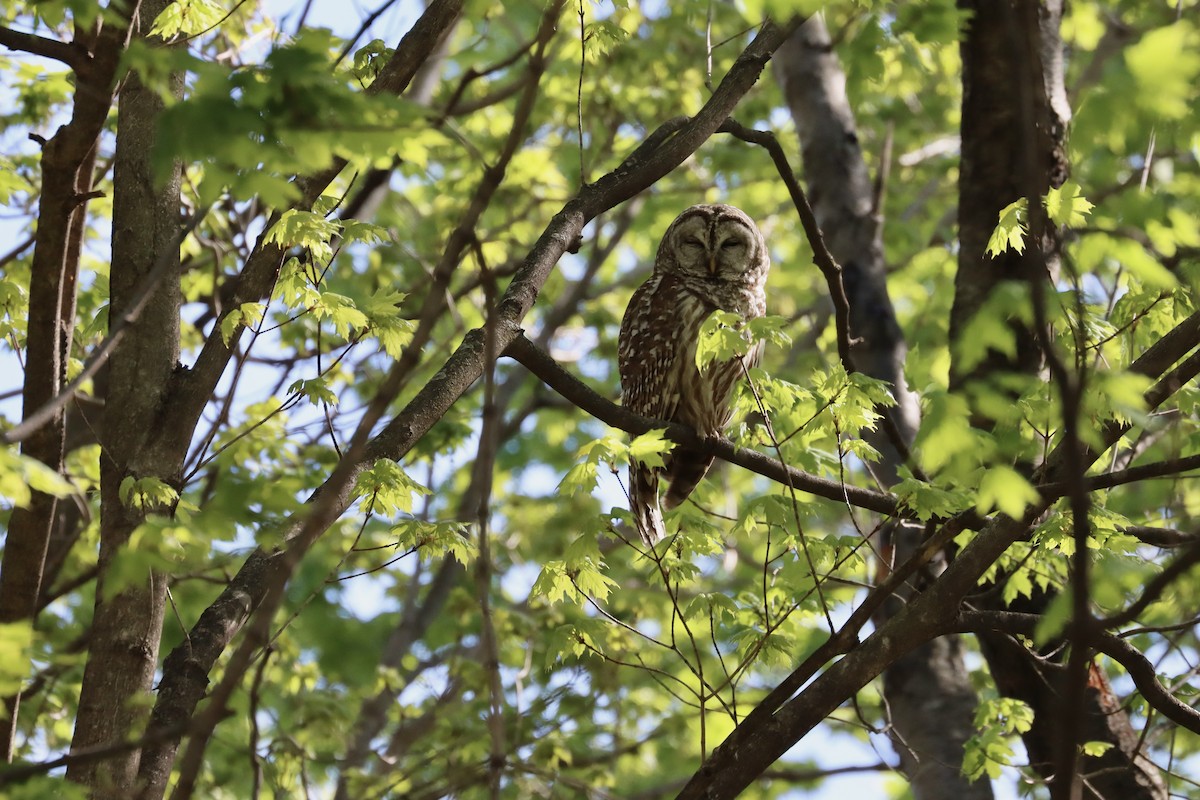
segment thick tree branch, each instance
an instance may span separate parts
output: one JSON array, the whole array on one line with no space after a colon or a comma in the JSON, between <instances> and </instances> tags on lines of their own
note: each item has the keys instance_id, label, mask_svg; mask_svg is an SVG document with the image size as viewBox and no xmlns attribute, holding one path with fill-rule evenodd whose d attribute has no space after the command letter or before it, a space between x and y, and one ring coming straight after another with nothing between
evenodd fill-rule
<instances>
[{"instance_id":1,"label":"thick tree branch","mask_svg":"<svg viewBox=\"0 0 1200 800\"><path fill-rule=\"evenodd\" d=\"M904 465L920 480L928 480L909 452L921 419L917 397L908 388L904 370L908 347L890 296L883 242L882 196L886 188L892 126L888 127L876 181L872 181L842 66L822 17L814 16L793 34L774 63L774 71L793 119L800 144L804 177L813 199L813 208L800 216L813 218L811 227L819 224L826 240L813 252L819 266L826 243L830 256L839 262L834 303L845 288L847 353L853 355L853 364L843 357L844 366L890 384L895 404L876 407L880 427L863 436L882 456L867 469L885 489L897 483ZM891 724L889 732L916 800L992 800L988 781L968 781L957 767L965 740L974 732L972 722L977 700L957 637L944 637L921 646L888 667L882 686ZM880 576L928 546L927 526L891 523L881 527L875 541ZM884 620L938 570L932 565L899 589L875 614ZM766 141L776 165L799 211L798 191L778 142ZM827 283L832 283L831 269L821 266Z\"/></svg>"},{"instance_id":2,"label":"thick tree branch","mask_svg":"<svg viewBox=\"0 0 1200 800\"><path fill-rule=\"evenodd\" d=\"M969 544L960 551L942 575L898 613L792 697L806 681L774 691L733 732L696 773L678 797L709 800L734 797L829 714L899 658L933 637L956 631L955 618L963 598L977 586L981 577L1011 545L1027 536L1033 522L1049 507L1044 501L1028 508L1022 521L1000 515L992 519ZM1163 375L1143 396L1151 411L1182 386L1181 379L1191 358L1172 370L1172 365L1192 349L1200 332L1200 311L1179 324L1143 353L1130 367L1131 371L1153 378ZM1064 454L1058 449L1050 455L1034 481L1063 474ZM846 642L836 642L834 637L818 651L828 658L842 651ZM1084 468L1101 455L1088 451ZM1104 440L1114 444L1120 434L1114 436ZM780 695L786 700L776 708Z\"/></svg>"},{"instance_id":3,"label":"thick tree branch","mask_svg":"<svg viewBox=\"0 0 1200 800\"><path fill-rule=\"evenodd\" d=\"M91 58L84 49L78 47L73 44L28 33L14 30L0 25L0 45L12 50L25 52L61 62L77 72L91 62Z\"/></svg>"},{"instance_id":4,"label":"thick tree branch","mask_svg":"<svg viewBox=\"0 0 1200 800\"><path fill-rule=\"evenodd\" d=\"M520 333L520 324L559 259L578 239L584 226L598 214L636 195L680 164L711 136L758 78L770 56L789 31L768 22L739 57L704 107L692 120L671 120L650 136L616 170L580 190L551 221L510 283L496 310L496 348L501 351ZM347 458L314 495L310 505L279 526L285 542L310 542L331 525L350 502L348 487L359 471L379 458L399 460L482 374L485 360L482 331L471 331L440 370L354 460ZM263 602L270 587L279 587L278 575L286 574L288 555L259 550L251 555L220 597L206 610L183 644L167 657L151 726L171 727L190 717L206 690L208 672L250 615ZM204 373L213 366L197 363L196 373ZM187 380L177 391L189 393ZM162 764L169 775L169 758Z\"/></svg>"},{"instance_id":5,"label":"thick tree branch","mask_svg":"<svg viewBox=\"0 0 1200 800\"><path fill-rule=\"evenodd\" d=\"M166 103L157 90L147 87L135 71L124 80L118 100L111 239L110 302L110 337L129 331L111 357L103 393L105 407L100 438L105 457L100 460L99 558L90 643L79 696L72 749L87 748L139 735L146 716L131 700L152 690L166 604L166 575L148 570L114 592L109 570L125 549L134 530L148 518L151 508L138 508L121 497L120 487L126 478L156 478L178 487L184 452L149 454L144 446L161 414L161 400L179 360L182 291L178 280L163 280L170 272L178 273L180 258L180 194L182 166L177 162L157 174L151 159L158 121ZM140 751L133 750L101 762L81 762L68 765L67 778L88 788L95 800L125 800L136 783ZM170 4L170 0L144 0L138 7L132 33L152 47L164 46L157 37L149 37L150 24ZM182 95L184 76L177 71L165 81L176 97Z\"/></svg>"},{"instance_id":6,"label":"thick tree branch","mask_svg":"<svg viewBox=\"0 0 1200 800\"><path fill-rule=\"evenodd\" d=\"M1087 633L1088 644L1096 650L1107 655L1124 667L1147 702L1171 721L1195 733L1200 733L1200 712L1179 700L1159 682L1154 666L1139 650L1117 635L1094 629ZM1033 638L1042 615L1000 611L974 611L964 610L959 613L954 626L959 631L977 633L984 630L999 631Z\"/></svg>"},{"instance_id":7,"label":"thick tree branch","mask_svg":"<svg viewBox=\"0 0 1200 800\"><path fill-rule=\"evenodd\" d=\"M0 434L0 443L9 444L23 441L54 418L58 411L73 399L78 391L99 372L134 324L162 281L171 273L179 271L179 249L185 239L204 217L208 208L198 210L174 237L171 243L160 250L155 267L141 278L133 291L133 299L125 310L110 320L108 335L90 354L79 374L56 395L33 413L24 417L18 425Z\"/></svg>"},{"instance_id":8,"label":"thick tree branch","mask_svg":"<svg viewBox=\"0 0 1200 800\"><path fill-rule=\"evenodd\" d=\"M99 138L110 109L119 57L127 41L128 30L117 21L105 27L94 44L94 54L76 74L76 87L70 120L43 144L41 158L41 188L33 254L31 260L22 415L25 419L53 401L65 383L75 324L78 269L86 222L86 199L91 196L94 165ZM53 496L34 491L28 506L12 510L0 571L0 623L11 623L34 617L58 501ZM66 415L61 407L22 444L22 454L39 460L53 472L63 471ZM19 693L7 698L0 716L0 742L7 760L11 759L20 698Z\"/></svg>"}]
</instances>

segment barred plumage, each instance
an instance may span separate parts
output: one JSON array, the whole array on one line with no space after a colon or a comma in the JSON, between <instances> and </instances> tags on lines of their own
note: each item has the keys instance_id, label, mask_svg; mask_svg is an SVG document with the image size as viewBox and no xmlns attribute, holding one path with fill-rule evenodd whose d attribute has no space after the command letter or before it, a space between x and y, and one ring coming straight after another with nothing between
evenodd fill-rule
<instances>
[{"instance_id":1,"label":"barred plumage","mask_svg":"<svg viewBox=\"0 0 1200 800\"><path fill-rule=\"evenodd\" d=\"M652 276L634 292L621 324L618 357L624 406L642 415L687 424L706 437L720 434L730 420L732 387L746 368L758 363L758 348L742 358L711 364L702 372L694 364L700 324L716 309L733 312L749 320L765 314L764 285L770 264L765 241L751 218L731 205L703 205L689 207L672 222L659 245ZM639 463L631 466L629 486L632 511L643 539L651 546L666 534L657 493L660 473L670 482L664 502L669 509L683 503L706 473L713 458L685 448L677 448L666 459L665 467L654 469Z\"/></svg>"}]
</instances>

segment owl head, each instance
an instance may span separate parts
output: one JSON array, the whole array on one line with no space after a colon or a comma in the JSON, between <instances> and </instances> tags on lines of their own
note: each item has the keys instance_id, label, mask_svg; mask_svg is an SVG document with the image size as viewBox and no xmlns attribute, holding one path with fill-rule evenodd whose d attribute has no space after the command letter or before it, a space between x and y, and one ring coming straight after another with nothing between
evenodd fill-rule
<instances>
[{"instance_id":1,"label":"owl head","mask_svg":"<svg viewBox=\"0 0 1200 800\"><path fill-rule=\"evenodd\" d=\"M714 283L757 284L764 280L770 265L769 257L763 236L753 221L737 207L721 204L699 204L686 209L669 226L660 245L655 264L655 270L667 270L677 275Z\"/></svg>"}]
</instances>

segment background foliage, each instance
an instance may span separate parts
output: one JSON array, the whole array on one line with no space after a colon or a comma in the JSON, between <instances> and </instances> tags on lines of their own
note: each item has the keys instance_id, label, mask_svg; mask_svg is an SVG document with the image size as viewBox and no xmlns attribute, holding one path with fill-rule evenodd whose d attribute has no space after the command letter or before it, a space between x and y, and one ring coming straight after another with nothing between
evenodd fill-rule
<instances>
[{"instance_id":1,"label":"background foliage","mask_svg":"<svg viewBox=\"0 0 1200 800\"><path fill-rule=\"evenodd\" d=\"M158 177L181 162L182 270L181 371L217 338L233 356L204 405L178 475L127 475L119 501L145 515L106 568L102 591L113 597L159 576L170 590L161 653L177 648L255 548L286 548L290 523L331 474L380 396L387 420L416 398L473 328L489 330L500 298L548 224L579 189L611 171L663 121L700 110L763 20L806 10L790 3L501 3L473 0L403 95L372 89L420 7L396 2L330 28L323 5L177 0L154 20L154 38L133 37L120 62L165 102L151 151ZM679 535L650 559L635 543L622 486L629 458L655 458L670 442L613 428L563 399L513 360L501 357L398 462L381 458L353 478L353 503L302 555L252 660L234 673L228 714L208 740L194 790L198 796L475 796L497 787L509 796L670 796L768 692L819 646L879 581L878 515L721 463L667 525ZM1166 462L1158 473L1090 487L1091 602L1097 617L1118 617L1179 553L1196 553L1197 388L1187 379L1153 410L1142 397L1154 380L1131 372L1130 363L1196 311L1200 49L1194 2L1071 2L1062 24L1073 118L1068 135L1071 182L1046 201L1066 244L1047 312L1057 356L1086 379L1077 435L1099 451L1107 422L1129 426L1089 475ZM954 341L949 326L955 268L962 11L943 1L823 3L878 193L889 291L910 350L905 372L924 416L898 500L922 522L970 511L1019 519L1040 502L1031 470L1064 440L1064 399L1047 376L1005 376L951 391L950 373L1016 350L1012 320L1035 323L1027 286L1002 284ZM765 150L720 133L648 190L597 217L548 279L522 328L601 397L617 400L616 334L628 295L647 274L661 233L680 209L697 202L732 202L758 221L771 248L768 347L729 437L819 478L882 490L864 467L878 456L861 435L877 426L886 387L841 366L827 287L786 187ZM45 762L71 749L97 588L102 435L86 415L70 417L63 474L9 449L0 452L1 519L42 491L73 510L57 530L36 617L0 627L0 692L25 685L13 751L17 762ZM32 245L43 185L40 145L71 117L77 83L67 64L17 51L2 54L0 193L7 236L0 289L6 429L17 424L27 341ZM754 783L753 797L796 796L847 771L881 771L872 791L905 795L888 737L890 715L875 681L846 700L809 739ZM77 375L109 335L115 105L100 134L82 251L67 377ZM1117 629L1182 704L1195 707L1197 572L1185 567ZM1029 724L1029 707L999 695L981 658L967 657L981 701L962 771L1040 797L1048 791L1015 742ZM985 574L1007 602L1068 586L1075 547L1070 506L1059 500ZM1173 796L1197 797L1197 734L1155 712L1119 663L1098 656L1142 736L1140 750L1163 771ZM0 2L4 27L64 42L99 19L115 25L121 5ZM775 132L794 168L802 165L793 122L767 74L735 109L741 124ZM231 290L258 247L282 247L281 267L260 297ZM1030 246L1027 206L997 214L996 253ZM69 791L59 772L4 784L12 798ZM1029 634L1041 643L1061 634L1072 616L1064 593ZM335 178L307 208L305 177L335 169ZM79 387L80 406L106 398L103 371ZM212 687L229 674L231 647L214 669Z\"/></svg>"}]
</instances>

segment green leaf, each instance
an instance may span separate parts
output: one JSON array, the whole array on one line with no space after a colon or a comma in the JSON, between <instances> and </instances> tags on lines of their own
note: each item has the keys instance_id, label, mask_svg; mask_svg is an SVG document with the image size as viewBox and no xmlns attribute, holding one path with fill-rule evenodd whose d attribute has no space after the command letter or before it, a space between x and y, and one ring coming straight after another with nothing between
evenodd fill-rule
<instances>
[{"instance_id":1,"label":"green leaf","mask_svg":"<svg viewBox=\"0 0 1200 800\"><path fill-rule=\"evenodd\" d=\"M33 634L31 623L26 620L12 623L0 623L0 691L6 696L11 696L20 690L31 669Z\"/></svg>"},{"instance_id":2,"label":"green leaf","mask_svg":"<svg viewBox=\"0 0 1200 800\"><path fill-rule=\"evenodd\" d=\"M334 406L338 405L338 399L335 393L330 389L327 381L323 378L315 378L313 379L300 379L292 383L287 390L288 394L298 394L308 399L312 404Z\"/></svg>"},{"instance_id":3,"label":"green leaf","mask_svg":"<svg viewBox=\"0 0 1200 800\"><path fill-rule=\"evenodd\" d=\"M1019 253L1023 252L1025 246L1024 237L1026 230L1024 215L1027 205L1026 198L1021 198L1006 206L999 212L998 224L991 235L985 249L986 253L994 258L1004 252L1011 247Z\"/></svg>"},{"instance_id":4,"label":"green leaf","mask_svg":"<svg viewBox=\"0 0 1200 800\"><path fill-rule=\"evenodd\" d=\"M565 562L560 560L553 560L546 563L543 567L531 590L531 595L543 597L551 604L555 604L565 599L578 601L579 595Z\"/></svg>"},{"instance_id":5,"label":"green leaf","mask_svg":"<svg viewBox=\"0 0 1200 800\"><path fill-rule=\"evenodd\" d=\"M745 10L745 15L748 20L757 23L768 17L777 21L784 21L795 15L806 16L816 13L825 6L825 0L742 0L741 4Z\"/></svg>"},{"instance_id":6,"label":"green leaf","mask_svg":"<svg viewBox=\"0 0 1200 800\"><path fill-rule=\"evenodd\" d=\"M911 509L920 521L927 521L934 517L948 517L969 507L973 499L967 492L947 488L917 480L906 468L900 468L902 478L894 489L897 498L905 508Z\"/></svg>"},{"instance_id":7,"label":"green leaf","mask_svg":"<svg viewBox=\"0 0 1200 800\"><path fill-rule=\"evenodd\" d=\"M578 456L584 458L591 464L607 463L617 465L626 464L629 460L629 448L616 433L609 433L603 437L587 443L579 449Z\"/></svg>"},{"instance_id":8,"label":"green leaf","mask_svg":"<svg viewBox=\"0 0 1200 800\"><path fill-rule=\"evenodd\" d=\"M244 303L231 310L221 321L220 330L223 342L228 347L235 336L243 327L252 327L260 325L265 315L266 307L264 303Z\"/></svg>"},{"instance_id":9,"label":"green leaf","mask_svg":"<svg viewBox=\"0 0 1200 800\"><path fill-rule=\"evenodd\" d=\"M355 52L352 73L358 79L367 86L378 76L379 72L394 55L394 49L386 46L385 42L381 39L374 39Z\"/></svg>"},{"instance_id":10,"label":"green leaf","mask_svg":"<svg viewBox=\"0 0 1200 800\"><path fill-rule=\"evenodd\" d=\"M664 467L663 456L671 451L675 447L674 443L665 437L665 429L653 429L634 438L629 446L629 455L631 459L651 467Z\"/></svg>"},{"instance_id":11,"label":"green leaf","mask_svg":"<svg viewBox=\"0 0 1200 800\"><path fill-rule=\"evenodd\" d=\"M68 497L76 491L72 483L36 459L20 454L15 449L0 449L0 497L19 507L27 507L32 499L32 492L37 491L57 497Z\"/></svg>"},{"instance_id":12,"label":"green leaf","mask_svg":"<svg viewBox=\"0 0 1200 800\"><path fill-rule=\"evenodd\" d=\"M426 561L434 561L449 555L466 567L478 556L478 542L470 536L469 528L461 523L438 523L410 519L402 522L390 529L397 538L396 545L398 549L405 549L418 552Z\"/></svg>"},{"instance_id":13,"label":"green leaf","mask_svg":"<svg viewBox=\"0 0 1200 800\"><path fill-rule=\"evenodd\" d=\"M1084 223L1086 215L1095 207L1083 197L1081 187L1072 181L1068 181L1058 188L1052 188L1045 197L1045 205L1048 214L1055 224L1061 226L1078 226Z\"/></svg>"},{"instance_id":14,"label":"green leaf","mask_svg":"<svg viewBox=\"0 0 1200 800\"><path fill-rule=\"evenodd\" d=\"M1072 611L1070 599L1071 591L1062 591L1054 596L1049 606L1038 621L1034 633L1034 641L1041 646L1060 635L1070 618Z\"/></svg>"},{"instance_id":15,"label":"green leaf","mask_svg":"<svg viewBox=\"0 0 1200 800\"><path fill-rule=\"evenodd\" d=\"M590 558L585 558L572 563L575 584L580 591L595 598L601 602L607 600L610 591L619 584L602 573L602 563L595 562Z\"/></svg>"},{"instance_id":16,"label":"green leaf","mask_svg":"<svg viewBox=\"0 0 1200 800\"><path fill-rule=\"evenodd\" d=\"M580 620L573 624L561 625L553 630L547 640L545 665L548 670L558 662L584 657L602 652L600 642L605 630L598 620Z\"/></svg>"},{"instance_id":17,"label":"green leaf","mask_svg":"<svg viewBox=\"0 0 1200 800\"><path fill-rule=\"evenodd\" d=\"M1197 82L1200 78L1200 38L1193 23L1185 17L1169 25L1149 30L1135 43L1124 50L1125 63L1141 89L1134 94L1135 103L1167 120L1182 120L1194 112Z\"/></svg>"},{"instance_id":18,"label":"green leaf","mask_svg":"<svg viewBox=\"0 0 1200 800\"><path fill-rule=\"evenodd\" d=\"M931 392L927 395L921 427L914 444L922 466L928 473L935 473L955 459L959 454L975 452L974 431L970 421L970 411L966 399L960 395L946 392Z\"/></svg>"},{"instance_id":19,"label":"green leaf","mask_svg":"<svg viewBox=\"0 0 1200 800\"><path fill-rule=\"evenodd\" d=\"M179 498L178 492L172 487L159 479L154 477L136 478L132 476L126 476L122 481L119 488L119 497L122 503L128 507L147 511L168 508L175 504Z\"/></svg>"},{"instance_id":20,"label":"green leaf","mask_svg":"<svg viewBox=\"0 0 1200 800\"><path fill-rule=\"evenodd\" d=\"M226 10L214 0L175 0L156 17L150 33L168 39L179 33L189 37L207 30L218 24L227 14Z\"/></svg>"},{"instance_id":21,"label":"green leaf","mask_svg":"<svg viewBox=\"0 0 1200 800\"><path fill-rule=\"evenodd\" d=\"M1019 596L1032 597L1033 585L1030 570L1020 568L1010 573L1004 585L1003 596L1005 603L1011 603Z\"/></svg>"},{"instance_id":22,"label":"green leaf","mask_svg":"<svg viewBox=\"0 0 1200 800\"><path fill-rule=\"evenodd\" d=\"M1096 741L1090 741L1082 744L1081 748L1083 755L1091 757L1100 757L1114 747L1114 743L1110 742Z\"/></svg>"},{"instance_id":23,"label":"green leaf","mask_svg":"<svg viewBox=\"0 0 1200 800\"><path fill-rule=\"evenodd\" d=\"M590 493L596 486L598 473L596 461L585 461L570 468L558 485L558 492L579 492Z\"/></svg>"},{"instance_id":24,"label":"green leaf","mask_svg":"<svg viewBox=\"0 0 1200 800\"><path fill-rule=\"evenodd\" d=\"M390 240L389 232L385 227L370 223L352 219L347 219L342 222L343 229L342 234L343 240L348 243L357 242L368 244L376 244Z\"/></svg>"},{"instance_id":25,"label":"green leaf","mask_svg":"<svg viewBox=\"0 0 1200 800\"><path fill-rule=\"evenodd\" d=\"M353 498L361 498L360 509L363 513L388 515L399 513L412 513L414 496L422 496L430 494L430 490L408 476L396 461L388 459L379 459L368 469L362 471L356 478L352 494Z\"/></svg>"},{"instance_id":26,"label":"green leaf","mask_svg":"<svg viewBox=\"0 0 1200 800\"><path fill-rule=\"evenodd\" d=\"M353 300L343 295L331 292L322 292L310 310L319 319L327 318L334 326L335 331L344 338L349 338L353 329L365 329L370 321L367 315L357 307Z\"/></svg>"},{"instance_id":27,"label":"green leaf","mask_svg":"<svg viewBox=\"0 0 1200 800\"><path fill-rule=\"evenodd\" d=\"M963 373L968 372L984 361L992 350L1009 359L1016 357L1017 340L1013 322L1031 323L1032 313L1028 286L1025 282L1003 281L995 286L973 316L968 320L961 333L952 343L958 367Z\"/></svg>"},{"instance_id":28,"label":"green leaf","mask_svg":"<svg viewBox=\"0 0 1200 800\"><path fill-rule=\"evenodd\" d=\"M750 342L744 331L745 325L744 319L736 313L719 310L715 310L705 319L700 328L696 348L695 361L697 368L702 371L714 362L723 362L743 356L749 351Z\"/></svg>"},{"instance_id":29,"label":"green leaf","mask_svg":"<svg viewBox=\"0 0 1200 800\"><path fill-rule=\"evenodd\" d=\"M600 20L585 25L583 33L584 51L589 60L594 60L611 52L628 38L628 33L610 20Z\"/></svg>"},{"instance_id":30,"label":"green leaf","mask_svg":"<svg viewBox=\"0 0 1200 800\"><path fill-rule=\"evenodd\" d=\"M43 800L48 797L57 800L87 800L90 796L86 788L75 782L68 780L64 777L37 776L6 787L4 796L5 800Z\"/></svg>"},{"instance_id":31,"label":"green leaf","mask_svg":"<svg viewBox=\"0 0 1200 800\"><path fill-rule=\"evenodd\" d=\"M361 312L366 316L369 334L377 339L385 353L394 358L399 357L404 347L411 342L415 327L415 323L401 317L399 307L408 295L404 293L388 289L379 289L360 305Z\"/></svg>"},{"instance_id":32,"label":"green leaf","mask_svg":"<svg viewBox=\"0 0 1200 800\"><path fill-rule=\"evenodd\" d=\"M748 323L748 331L752 341L762 341L773 347L787 348L792 345L792 337L783 329L792 324L788 318L775 315L767 315L752 319Z\"/></svg>"},{"instance_id":33,"label":"green leaf","mask_svg":"<svg viewBox=\"0 0 1200 800\"><path fill-rule=\"evenodd\" d=\"M1040 499L1038 492L1026 479L1009 466L999 465L986 470L980 480L976 502L976 509L983 515L995 508L1014 519L1020 519L1028 506L1037 503Z\"/></svg>"},{"instance_id":34,"label":"green leaf","mask_svg":"<svg viewBox=\"0 0 1200 800\"><path fill-rule=\"evenodd\" d=\"M976 710L974 722L976 733L965 742L962 773L972 781L986 775L992 780L1000 776L1002 767L1011 764L1014 753L1011 743L1013 735L1029 731L1033 721L1033 710L1022 701L1010 698L995 698L981 701Z\"/></svg>"},{"instance_id":35,"label":"green leaf","mask_svg":"<svg viewBox=\"0 0 1200 800\"><path fill-rule=\"evenodd\" d=\"M306 248L316 260L324 262L332 257L331 239L341 231L341 224L326 219L318 213L288 208L268 231L265 238L266 242L275 243L285 248L295 246Z\"/></svg>"}]
</instances>

